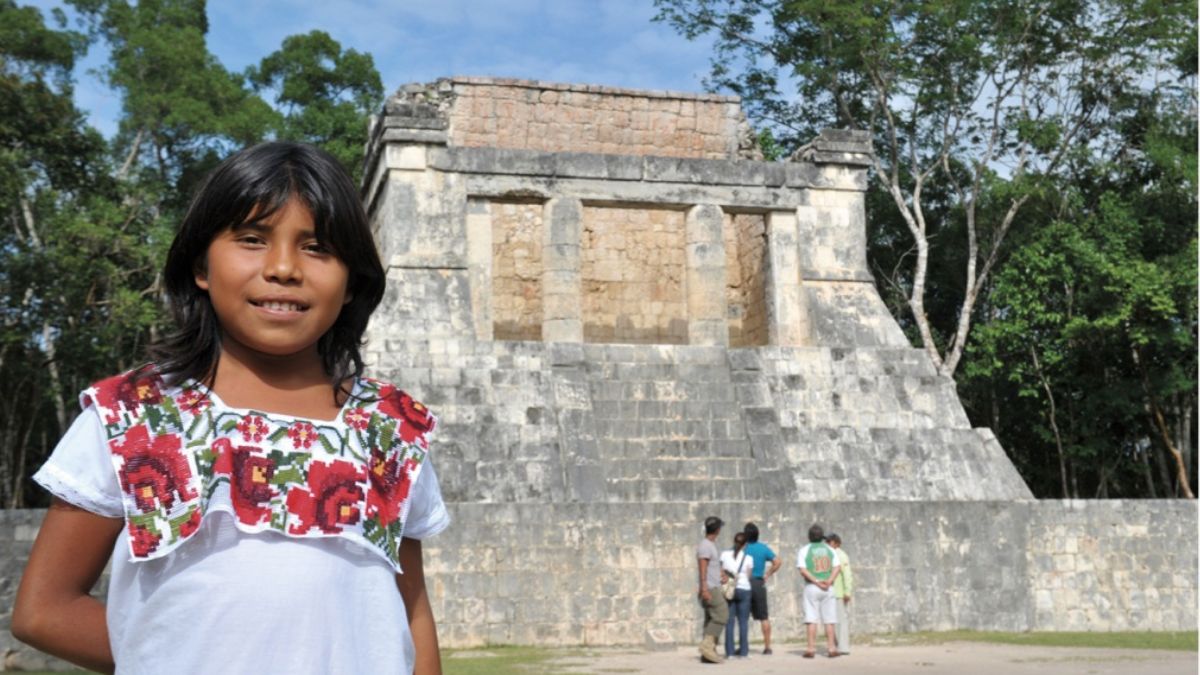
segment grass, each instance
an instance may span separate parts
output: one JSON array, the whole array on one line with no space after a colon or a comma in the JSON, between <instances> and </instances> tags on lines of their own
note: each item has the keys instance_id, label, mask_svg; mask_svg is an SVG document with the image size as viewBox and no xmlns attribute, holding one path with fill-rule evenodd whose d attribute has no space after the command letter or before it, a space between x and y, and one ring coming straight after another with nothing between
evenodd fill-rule
<instances>
[{"instance_id":1,"label":"grass","mask_svg":"<svg viewBox=\"0 0 1200 675\"><path fill-rule=\"evenodd\" d=\"M559 672L569 667L573 659L585 659L593 653L583 649L529 647L525 646L494 646L477 649L445 650L441 654L444 675L543 675Z\"/></svg>"},{"instance_id":2,"label":"grass","mask_svg":"<svg viewBox=\"0 0 1200 675\"><path fill-rule=\"evenodd\" d=\"M1034 646L1096 648L1148 649L1182 651L1198 651L1198 635L1196 631L1180 632L1029 632L1025 633L959 630L941 632L926 632L873 636L866 638L865 642L878 645L901 644L932 644L961 641Z\"/></svg>"}]
</instances>

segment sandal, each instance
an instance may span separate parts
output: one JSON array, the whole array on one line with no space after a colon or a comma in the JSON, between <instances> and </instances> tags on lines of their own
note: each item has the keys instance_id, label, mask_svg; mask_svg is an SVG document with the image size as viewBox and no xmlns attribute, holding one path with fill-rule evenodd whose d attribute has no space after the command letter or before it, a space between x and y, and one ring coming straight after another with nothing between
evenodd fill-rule
<instances>
[{"instance_id":1,"label":"sandal","mask_svg":"<svg viewBox=\"0 0 1200 675\"><path fill-rule=\"evenodd\" d=\"M803 658L811 659L815 657L815 652L813 651L805 651L803 655Z\"/></svg>"},{"instance_id":2,"label":"sandal","mask_svg":"<svg viewBox=\"0 0 1200 675\"><path fill-rule=\"evenodd\" d=\"M828 658L834 658L838 657L842 654L836 650L828 652Z\"/></svg>"}]
</instances>

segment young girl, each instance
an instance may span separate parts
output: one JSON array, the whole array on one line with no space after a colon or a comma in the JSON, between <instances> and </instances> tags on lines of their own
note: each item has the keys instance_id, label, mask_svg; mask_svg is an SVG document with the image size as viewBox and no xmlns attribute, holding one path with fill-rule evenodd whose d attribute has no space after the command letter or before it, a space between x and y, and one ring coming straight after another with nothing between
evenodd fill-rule
<instances>
[{"instance_id":1,"label":"young girl","mask_svg":"<svg viewBox=\"0 0 1200 675\"><path fill-rule=\"evenodd\" d=\"M420 539L439 533L450 523L427 450L435 419L426 408L392 385L362 377L360 346L369 316L382 298L386 277L351 179L329 155L306 145L268 142L237 153L215 169L197 195L168 254L164 281L178 331L155 350L156 363L98 382L80 395L83 411L34 478L55 496L35 543L13 608L12 633L31 645L91 669L124 673L327 673L440 672L436 628L424 582ZM112 568L106 606L87 595L111 556Z\"/></svg>"}]
</instances>

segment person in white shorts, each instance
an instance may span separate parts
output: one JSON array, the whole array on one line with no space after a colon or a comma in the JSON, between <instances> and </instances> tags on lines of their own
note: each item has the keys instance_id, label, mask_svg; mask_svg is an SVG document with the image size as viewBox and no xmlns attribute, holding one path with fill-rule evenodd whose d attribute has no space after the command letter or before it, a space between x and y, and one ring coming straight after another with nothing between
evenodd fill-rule
<instances>
[{"instance_id":1,"label":"person in white shorts","mask_svg":"<svg viewBox=\"0 0 1200 675\"><path fill-rule=\"evenodd\" d=\"M831 659L839 655L835 642L835 627L837 622L836 599L831 589L840 572L838 553L824 541L824 531L820 525L814 524L808 531L809 543L799 549L797 565L806 582L803 594L804 619L807 629L807 649L803 656L807 658L814 658L817 623L825 623L828 655Z\"/></svg>"}]
</instances>

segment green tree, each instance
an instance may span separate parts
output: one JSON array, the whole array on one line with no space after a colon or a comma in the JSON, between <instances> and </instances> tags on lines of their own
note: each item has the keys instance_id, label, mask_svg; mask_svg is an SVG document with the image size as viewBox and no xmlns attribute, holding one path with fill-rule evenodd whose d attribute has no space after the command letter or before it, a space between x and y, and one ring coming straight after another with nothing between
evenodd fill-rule
<instances>
[{"instance_id":1,"label":"green tree","mask_svg":"<svg viewBox=\"0 0 1200 675\"><path fill-rule=\"evenodd\" d=\"M247 69L246 77L259 93L271 92L284 117L277 128L280 137L319 145L336 157L357 181L361 179L363 150L369 115L378 110L383 102L383 87L371 55L349 49L343 50L340 44L324 31L286 37L280 49L262 59L259 66Z\"/></svg>"},{"instance_id":2,"label":"green tree","mask_svg":"<svg viewBox=\"0 0 1200 675\"><path fill-rule=\"evenodd\" d=\"M967 405L979 408L1001 400L1005 418L991 421L1038 494L1069 496L1193 496L1196 479L1196 439L1192 431L1196 413L1197 184L1195 66L1155 97L1128 100L1109 154L1079 157L1072 168L1073 179L1058 197L1047 226L1031 231L996 278L979 332L967 358L962 384Z\"/></svg>"},{"instance_id":3,"label":"green tree","mask_svg":"<svg viewBox=\"0 0 1200 675\"><path fill-rule=\"evenodd\" d=\"M789 0L656 0L659 16L689 38L711 32L717 40L709 86L740 94L752 118L773 128L775 139L805 156L803 142L825 126L845 126L869 130L875 139L874 184L889 198L910 242L896 258L895 274L879 281L903 295L914 331L940 373L953 376L961 360L981 295L1006 253L1005 240L1028 202L1052 184L1068 155L1103 134L1113 101L1152 84L1178 43L1191 39L1189 7L1152 0L996 0L916 2ZM930 271L940 265L931 256L938 252L962 269L949 277L959 285L929 289ZM931 294L956 300L939 327L926 306ZM959 248L944 246L957 227Z\"/></svg>"},{"instance_id":4,"label":"green tree","mask_svg":"<svg viewBox=\"0 0 1200 675\"><path fill-rule=\"evenodd\" d=\"M207 49L206 38L208 27L204 0L141 0L135 4L124 0L67 0L88 21L93 36L105 40L111 52L109 64L101 71L106 82L121 96L123 113L114 148L121 156L117 177L157 182L158 197L169 201L158 206L179 208L188 197L194 181L233 147L258 142L275 120L273 110L257 96L247 90L243 78L226 70Z\"/></svg>"},{"instance_id":5,"label":"green tree","mask_svg":"<svg viewBox=\"0 0 1200 675\"><path fill-rule=\"evenodd\" d=\"M107 178L103 138L85 123L83 114L72 105L71 68L86 46L85 35L46 27L41 11L0 0L0 215L6 222L0 233L0 310L4 324L0 355L0 503L15 507L23 504L25 475L66 427L70 417L67 393L87 367L76 357L83 344L81 326L90 323L97 299L91 255L100 248L85 241L88 213L93 202L114 194L114 183Z\"/></svg>"}]
</instances>

